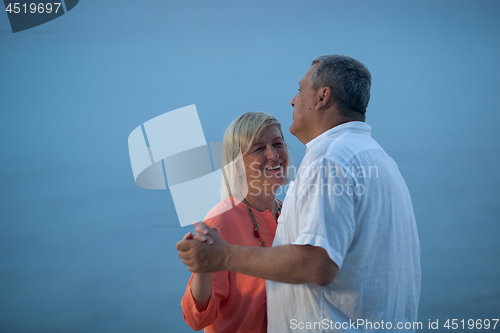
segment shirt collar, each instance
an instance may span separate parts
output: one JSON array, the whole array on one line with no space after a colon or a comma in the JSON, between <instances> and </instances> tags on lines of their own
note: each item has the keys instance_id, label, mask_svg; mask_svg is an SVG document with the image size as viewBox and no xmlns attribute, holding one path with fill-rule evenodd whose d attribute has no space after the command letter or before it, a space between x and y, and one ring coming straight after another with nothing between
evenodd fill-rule
<instances>
[{"instance_id":1,"label":"shirt collar","mask_svg":"<svg viewBox=\"0 0 500 333\"><path fill-rule=\"evenodd\" d=\"M306 151L310 150L315 144L322 141L327 138L337 137L346 132L349 132L363 134L371 136L371 127L367 124L363 122L359 121L352 121L350 122L344 123L336 126L324 132L307 143L306 146L307 147Z\"/></svg>"}]
</instances>

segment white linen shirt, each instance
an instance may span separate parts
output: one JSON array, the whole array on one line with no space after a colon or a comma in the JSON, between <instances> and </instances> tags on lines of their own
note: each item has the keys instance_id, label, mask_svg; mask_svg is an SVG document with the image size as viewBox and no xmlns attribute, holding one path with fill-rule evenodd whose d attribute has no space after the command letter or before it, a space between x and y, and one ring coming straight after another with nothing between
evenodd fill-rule
<instances>
[{"instance_id":1,"label":"white linen shirt","mask_svg":"<svg viewBox=\"0 0 500 333\"><path fill-rule=\"evenodd\" d=\"M288 244L307 245L322 247L339 268L339 273L331 284L326 287L309 284L296 285L267 281L268 332L308 332L395 331L415 331L415 329L403 330L397 329L416 322L421 280L420 265L420 249L415 218L408 190L396 164L370 135L371 127L362 122L349 122L330 129L308 143L306 154L298 170L296 180L289 185L281 214L273 246Z\"/></svg>"}]
</instances>

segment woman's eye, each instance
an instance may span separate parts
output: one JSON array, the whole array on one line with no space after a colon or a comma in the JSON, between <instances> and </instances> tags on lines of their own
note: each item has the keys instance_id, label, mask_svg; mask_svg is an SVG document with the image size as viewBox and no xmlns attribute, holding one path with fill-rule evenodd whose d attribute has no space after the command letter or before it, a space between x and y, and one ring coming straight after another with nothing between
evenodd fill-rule
<instances>
[{"instance_id":1,"label":"woman's eye","mask_svg":"<svg viewBox=\"0 0 500 333\"><path fill-rule=\"evenodd\" d=\"M260 147L256 149L255 148L254 152L257 152L262 150L264 148Z\"/></svg>"}]
</instances>

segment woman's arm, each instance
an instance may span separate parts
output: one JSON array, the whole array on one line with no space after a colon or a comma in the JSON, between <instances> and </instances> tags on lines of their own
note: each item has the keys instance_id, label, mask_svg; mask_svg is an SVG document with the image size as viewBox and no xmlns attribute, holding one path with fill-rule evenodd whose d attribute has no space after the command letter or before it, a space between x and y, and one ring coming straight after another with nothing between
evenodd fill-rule
<instances>
[{"instance_id":1,"label":"woman's arm","mask_svg":"<svg viewBox=\"0 0 500 333\"><path fill-rule=\"evenodd\" d=\"M192 282L190 287L193 298L194 298L197 310L200 312L204 311L208 306L210 300L211 292L211 285L212 273L194 273Z\"/></svg>"},{"instance_id":2,"label":"woman's arm","mask_svg":"<svg viewBox=\"0 0 500 333\"><path fill-rule=\"evenodd\" d=\"M210 300L211 292L211 287L212 273L194 273L190 288L197 310L200 312L204 311L208 306ZM202 235L194 235L191 231L185 235L183 239L196 239L202 242L206 241Z\"/></svg>"}]
</instances>

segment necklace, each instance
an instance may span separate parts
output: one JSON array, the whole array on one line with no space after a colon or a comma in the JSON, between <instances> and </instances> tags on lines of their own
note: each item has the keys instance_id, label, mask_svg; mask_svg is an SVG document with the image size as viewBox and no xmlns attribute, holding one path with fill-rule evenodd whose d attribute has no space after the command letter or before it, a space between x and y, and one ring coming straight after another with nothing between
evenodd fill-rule
<instances>
[{"instance_id":1,"label":"necklace","mask_svg":"<svg viewBox=\"0 0 500 333\"><path fill-rule=\"evenodd\" d=\"M250 217L251 220L253 224L254 232L254 237L259 239L259 245L262 247L266 247L265 243L262 239L259 232L259 227L254 214L253 214L249 204L247 200L245 199L244 201L247 207ZM276 204L277 206L278 212L281 212L281 208L280 205Z\"/></svg>"}]
</instances>

